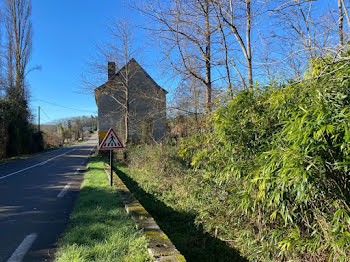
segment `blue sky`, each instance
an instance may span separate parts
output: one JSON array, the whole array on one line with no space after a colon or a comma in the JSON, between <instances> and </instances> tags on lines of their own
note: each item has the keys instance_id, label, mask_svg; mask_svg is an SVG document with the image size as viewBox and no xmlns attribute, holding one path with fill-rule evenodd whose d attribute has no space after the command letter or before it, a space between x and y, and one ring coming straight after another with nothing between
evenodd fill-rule
<instances>
[{"instance_id":1,"label":"blue sky","mask_svg":"<svg viewBox=\"0 0 350 262\"><path fill-rule=\"evenodd\" d=\"M86 94L81 90L82 82L81 75L86 67L86 63L96 52L96 44L104 42L108 39L108 32L106 25L114 18L127 15L137 22L142 22L142 18L134 11L127 10L123 0L48 0L32 0L33 50L31 62L31 67L40 66L42 70L36 70L29 73L27 80L30 85L30 106L34 117L33 121L37 122L37 107L41 106L41 123L51 122L58 119L76 116L96 114L97 110L93 93ZM155 75L145 67L152 77Z\"/></svg>"},{"instance_id":2,"label":"blue sky","mask_svg":"<svg viewBox=\"0 0 350 262\"><path fill-rule=\"evenodd\" d=\"M96 56L97 52L96 45L106 43L110 38L107 26L113 19L125 17L137 25L144 25L145 21L139 13L124 6L131 1L129 0L32 0L33 48L31 67L40 66L41 70L32 71L26 79L30 85L30 107L34 116L33 121L37 122L37 107L41 106L41 122L46 123L65 118L84 115L96 115L97 110L93 93L87 93L82 90L82 74L86 73L87 63L91 57ZM159 46L151 41L144 30L139 29L135 31L136 43L142 48L135 58L140 63L159 85L169 91L168 102L174 95L173 91L178 82L170 72L166 72L159 62ZM334 6L337 1L319 0L317 12L322 12L331 2ZM255 79L263 81L266 77L256 72ZM146 41L149 47L144 47ZM140 4L141 1L134 0ZM266 23L270 23L269 18ZM255 48L259 48L258 44Z\"/></svg>"}]
</instances>

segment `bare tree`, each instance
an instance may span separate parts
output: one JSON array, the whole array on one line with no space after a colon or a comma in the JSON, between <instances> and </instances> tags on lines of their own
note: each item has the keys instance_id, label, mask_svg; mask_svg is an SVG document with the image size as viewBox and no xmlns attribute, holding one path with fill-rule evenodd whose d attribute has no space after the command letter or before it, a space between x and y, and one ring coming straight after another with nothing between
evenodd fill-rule
<instances>
[{"instance_id":1,"label":"bare tree","mask_svg":"<svg viewBox=\"0 0 350 262\"><path fill-rule=\"evenodd\" d=\"M10 104L7 109L12 115L6 119L6 125L8 140L12 142L7 144L7 155L15 155L30 151L28 143L32 138L29 124L30 116L30 112L28 106L28 94L25 82L26 74L29 72L28 67L32 49L32 27L30 19L31 13L31 0L6 0L4 3L4 21L6 32L5 50L6 60L5 65L6 77L5 81L6 93L6 98Z\"/></svg>"},{"instance_id":2,"label":"bare tree","mask_svg":"<svg viewBox=\"0 0 350 262\"><path fill-rule=\"evenodd\" d=\"M6 105L4 100L5 92L5 87L4 66L5 58L3 45L2 40L3 22L4 22L2 18L3 16L3 11L4 10L0 9L0 158L2 158L6 156L7 135L6 112Z\"/></svg>"},{"instance_id":3,"label":"bare tree","mask_svg":"<svg viewBox=\"0 0 350 262\"><path fill-rule=\"evenodd\" d=\"M230 0L228 1L214 1L217 12L217 17L219 22L222 39L226 45L225 50L228 50L227 41L229 34L223 30L223 24L227 25L231 31L240 47L241 51L243 54L246 63L248 83L248 87L241 73L233 59L231 59L232 63L231 64L237 73L244 87L253 88L253 77L252 54L251 33L252 27L251 0L238 1L234 0ZM243 28L242 25L246 25ZM242 10L244 12L242 15Z\"/></svg>"},{"instance_id":4,"label":"bare tree","mask_svg":"<svg viewBox=\"0 0 350 262\"><path fill-rule=\"evenodd\" d=\"M115 111L119 112L111 112L111 114L122 114L124 120L123 129L123 138L126 145L129 141L129 137L130 129L129 125L130 113L130 103L133 103L130 99L130 79L134 76L137 70L128 63L136 53L135 42L133 31L133 25L129 23L124 19L118 19L108 26L110 34L110 41L97 47L98 51L98 56L89 63L90 70L86 73L88 77L84 77L83 81L85 86L88 86L89 90L94 89L99 86L104 79L105 75L107 62L108 62L108 72L109 78L106 84L106 88L99 90L105 94L112 98L118 106ZM91 72L99 78L91 80ZM118 73L118 77L114 77L117 69Z\"/></svg>"},{"instance_id":5,"label":"bare tree","mask_svg":"<svg viewBox=\"0 0 350 262\"><path fill-rule=\"evenodd\" d=\"M197 0L187 1L181 0L169 1L149 0L145 8L139 8L140 11L156 22L157 26L150 28L163 42L164 54L174 70L180 75L185 82L189 78L194 78L198 80L205 86L206 102L206 110L212 111L212 99L213 81L212 77L213 59L213 37L217 30L213 21L213 8L211 0Z\"/></svg>"},{"instance_id":6,"label":"bare tree","mask_svg":"<svg viewBox=\"0 0 350 262\"><path fill-rule=\"evenodd\" d=\"M273 29L271 33L275 42L274 46L277 47L274 51L279 58L276 64L283 69L279 71L290 76L290 77L299 79L303 78L303 73L310 61L317 57L332 53L337 54L339 49L334 47L338 46L335 40L338 33L340 45L343 45L344 39L343 17L345 12L341 10L341 0L338 1L338 18L332 21L333 11L333 6L336 6L336 1L330 2L328 8L320 8L321 6L325 7L325 3L320 1L304 0L291 1L275 0L272 7L269 15L273 23ZM294 72L294 75L289 74L288 70Z\"/></svg>"},{"instance_id":7,"label":"bare tree","mask_svg":"<svg viewBox=\"0 0 350 262\"><path fill-rule=\"evenodd\" d=\"M112 51L114 46L114 52L117 58L119 55L122 62L125 66L123 71L121 71L121 78L119 78L118 83L113 83L114 85L117 84L117 86L122 88L123 95L121 99L121 97L112 96L113 98L122 108L124 116L124 133L125 144L127 144L129 139L129 129L130 107L130 90L129 81L134 73L136 73L132 71L136 69L130 68L129 62L132 56L134 45L132 37L132 32L126 21L119 21L111 30L113 37L116 41L117 45L109 46Z\"/></svg>"},{"instance_id":8,"label":"bare tree","mask_svg":"<svg viewBox=\"0 0 350 262\"><path fill-rule=\"evenodd\" d=\"M153 140L154 131L158 128L153 129L155 123L161 118L165 121L166 114L165 109L165 99L160 99L160 95L156 92L163 89L159 87L156 91L149 87L149 83L153 81L140 65L136 61L134 57L141 57L143 43L138 41L136 44L135 26L124 19L120 19L109 25L110 36L110 40L98 47L98 56L94 58L90 65L90 69L84 78L84 85L88 86L90 91L94 88L97 102L107 99L110 104L114 104L113 109L108 111L111 121L108 125L115 127L121 135L125 146L130 142L131 138L139 139L142 134L140 127L144 124L147 128L147 135ZM105 76L107 70L106 66L108 62L108 77L107 82L100 76ZM90 72L97 74L97 79L91 79ZM151 107L154 108L159 106L159 110L152 110ZM153 83L152 86L158 86ZM106 83L101 86L104 81Z\"/></svg>"},{"instance_id":9,"label":"bare tree","mask_svg":"<svg viewBox=\"0 0 350 262\"><path fill-rule=\"evenodd\" d=\"M30 20L31 10L31 0L6 0L6 10L5 19L7 34L7 62L8 80L7 78L8 86L8 94L11 96L16 96L25 101L25 78L27 71L32 49L32 25Z\"/></svg>"},{"instance_id":10,"label":"bare tree","mask_svg":"<svg viewBox=\"0 0 350 262\"><path fill-rule=\"evenodd\" d=\"M170 109L172 113L177 111L181 114L190 116L193 115L197 121L199 115L203 114L206 102L205 92L203 92L204 87L198 79L194 78L190 78L186 81L182 81L178 87L175 91L173 100Z\"/></svg>"},{"instance_id":11,"label":"bare tree","mask_svg":"<svg viewBox=\"0 0 350 262\"><path fill-rule=\"evenodd\" d=\"M0 18L0 99L4 97L5 86L4 67L5 58L3 45L2 38L3 26L3 22L4 22L2 18ZM3 17L3 11L4 10L0 9L0 17Z\"/></svg>"}]
</instances>

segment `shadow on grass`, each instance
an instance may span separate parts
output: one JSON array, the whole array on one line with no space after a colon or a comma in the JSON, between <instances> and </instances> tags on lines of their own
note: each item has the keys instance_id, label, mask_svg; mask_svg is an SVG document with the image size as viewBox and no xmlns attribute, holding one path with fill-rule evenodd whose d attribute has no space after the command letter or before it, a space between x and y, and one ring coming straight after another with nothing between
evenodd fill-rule
<instances>
[{"instance_id":1,"label":"shadow on grass","mask_svg":"<svg viewBox=\"0 0 350 262\"><path fill-rule=\"evenodd\" d=\"M202 228L196 226L194 222L195 216L189 213L181 212L176 211L154 197L153 195L146 192L138 185L138 183L118 168L114 168L119 176L138 200L154 218L163 231L171 240L176 247L185 257L188 262L208 262L221 261L219 262L249 261L240 256L239 252L227 245L226 243L203 232Z\"/></svg>"}]
</instances>

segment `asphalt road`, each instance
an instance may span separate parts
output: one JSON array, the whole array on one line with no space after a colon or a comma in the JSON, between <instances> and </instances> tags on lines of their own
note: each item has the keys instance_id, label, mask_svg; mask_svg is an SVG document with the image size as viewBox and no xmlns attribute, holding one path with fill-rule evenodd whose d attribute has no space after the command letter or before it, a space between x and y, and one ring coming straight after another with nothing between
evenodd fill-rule
<instances>
[{"instance_id":1,"label":"asphalt road","mask_svg":"<svg viewBox=\"0 0 350 262\"><path fill-rule=\"evenodd\" d=\"M79 191L87 161L89 155L98 142L96 134L89 141L77 145L40 154L24 159L13 161L0 165L0 262L29 261L52 261L57 240L64 230L68 221L69 215L72 210Z\"/></svg>"}]
</instances>

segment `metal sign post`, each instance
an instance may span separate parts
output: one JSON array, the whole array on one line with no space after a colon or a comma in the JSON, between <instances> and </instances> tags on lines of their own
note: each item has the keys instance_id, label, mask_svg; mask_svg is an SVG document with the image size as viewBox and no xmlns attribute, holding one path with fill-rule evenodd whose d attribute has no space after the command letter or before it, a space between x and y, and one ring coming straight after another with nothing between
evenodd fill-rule
<instances>
[{"instance_id":1,"label":"metal sign post","mask_svg":"<svg viewBox=\"0 0 350 262\"><path fill-rule=\"evenodd\" d=\"M112 169L113 165L113 150L110 150L110 185L113 186L113 167Z\"/></svg>"},{"instance_id":2,"label":"metal sign post","mask_svg":"<svg viewBox=\"0 0 350 262\"><path fill-rule=\"evenodd\" d=\"M110 150L110 185L113 186L113 149L123 149L124 147L119 138L113 129L114 128L110 128L103 140L100 146L100 150Z\"/></svg>"}]
</instances>

